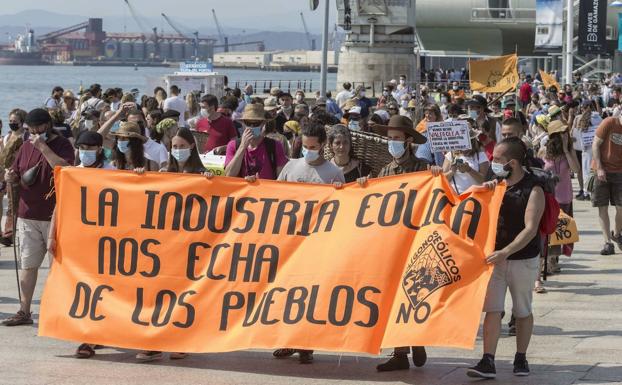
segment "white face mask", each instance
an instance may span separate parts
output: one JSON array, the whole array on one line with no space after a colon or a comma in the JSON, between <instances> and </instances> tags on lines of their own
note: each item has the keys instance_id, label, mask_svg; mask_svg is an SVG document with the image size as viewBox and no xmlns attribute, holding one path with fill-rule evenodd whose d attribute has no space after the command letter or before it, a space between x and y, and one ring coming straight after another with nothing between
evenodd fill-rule
<instances>
[{"instance_id":1,"label":"white face mask","mask_svg":"<svg viewBox=\"0 0 622 385\"><path fill-rule=\"evenodd\" d=\"M479 115L478 111L474 110L469 110L468 113L470 118L474 120L477 120L479 116Z\"/></svg>"},{"instance_id":2,"label":"white face mask","mask_svg":"<svg viewBox=\"0 0 622 385\"><path fill-rule=\"evenodd\" d=\"M86 120L85 119L84 124L85 129L90 130L92 129L94 124L93 121L94 120Z\"/></svg>"},{"instance_id":3,"label":"white face mask","mask_svg":"<svg viewBox=\"0 0 622 385\"><path fill-rule=\"evenodd\" d=\"M360 91L360 93L359 94L362 99L363 96L364 98L366 94L365 91Z\"/></svg>"},{"instance_id":4,"label":"white face mask","mask_svg":"<svg viewBox=\"0 0 622 385\"><path fill-rule=\"evenodd\" d=\"M189 158L191 154L191 149L172 149L171 151L171 155L179 162L186 162Z\"/></svg>"},{"instance_id":5,"label":"white face mask","mask_svg":"<svg viewBox=\"0 0 622 385\"><path fill-rule=\"evenodd\" d=\"M303 96L299 94L300 95L296 95L296 99L298 102L302 102L303 100Z\"/></svg>"},{"instance_id":6,"label":"white face mask","mask_svg":"<svg viewBox=\"0 0 622 385\"><path fill-rule=\"evenodd\" d=\"M491 165L492 170L495 175L499 177L504 178L508 177L510 173L510 171L505 170L505 165L500 163L494 162L492 162Z\"/></svg>"},{"instance_id":7,"label":"white face mask","mask_svg":"<svg viewBox=\"0 0 622 385\"><path fill-rule=\"evenodd\" d=\"M388 143L388 149L389 153L393 156L393 158L397 159L401 158L404 154L406 150L405 145L404 147L405 142L401 141L389 140Z\"/></svg>"},{"instance_id":8,"label":"white face mask","mask_svg":"<svg viewBox=\"0 0 622 385\"><path fill-rule=\"evenodd\" d=\"M200 110L200 116L203 117L208 117L209 114L207 110L208 109L202 108Z\"/></svg>"},{"instance_id":9,"label":"white face mask","mask_svg":"<svg viewBox=\"0 0 622 385\"><path fill-rule=\"evenodd\" d=\"M320 156L318 150L309 150L303 147L301 152L306 162L309 163L315 162L319 157Z\"/></svg>"},{"instance_id":10,"label":"white face mask","mask_svg":"<svg viewBox=\"0 0 622 385\"><path fill-rule=\"evenodd\" d=\"M458 86L454 86L452 87L454 91L456 91L460 88Z\"/></svg>"},{"instance_id":11,"label":"white face mask","mask_svg":"<svg viewBox=\"0 0 622 385\"><path fill-rule=\"evenodd\" d=\"M405 79L400 79L399 81L401 85L404 85L405 83Z\"/></svg>"}]
</instances>

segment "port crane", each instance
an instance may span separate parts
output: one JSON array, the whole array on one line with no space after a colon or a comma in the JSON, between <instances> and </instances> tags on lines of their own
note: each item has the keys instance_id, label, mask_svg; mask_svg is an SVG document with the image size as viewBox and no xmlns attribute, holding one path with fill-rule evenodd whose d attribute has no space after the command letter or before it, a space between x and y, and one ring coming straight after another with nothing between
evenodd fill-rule
<instances>
[{"instance_id":1,"label":"port crane","mask_svg":"<svg viewBox=\"0 0 622 385\"><path fill-rule=\"evenodd\" d=\"M190 39L190 37L181 30L166 14L162 13L161 14L161 15L164 19L171 27L178 34L182 37ZM198 56L199 31L195 31L191 33L194 37L192 38L193 42L194 56L196 59Z\"/></svg>"},{"instance_id":2,"label":"port crane","mask_svg":"<svg viewBox=\"0 0 622 385\"><path fill-rule=\"evenodd\" d=\"M212 13L214 20L218 33L220 41L225 47L225 52L228 52L228 42L226 37L223 32L219 22L216 14L215 9L212 9Z\"/></svg>"},{"instance_id":3,"label":"port crane","mask_svg":"<svg viewBox=\"0 0 622 385\"><path fill-rule=\"evenodd\" d=\"M315 43L313 39L312 39L307 26L304 16L302 12L300 12L300 15L307 40L309 45L309 49L313 51L314 49L315 51Z\"/></svg>"}]
</instances>

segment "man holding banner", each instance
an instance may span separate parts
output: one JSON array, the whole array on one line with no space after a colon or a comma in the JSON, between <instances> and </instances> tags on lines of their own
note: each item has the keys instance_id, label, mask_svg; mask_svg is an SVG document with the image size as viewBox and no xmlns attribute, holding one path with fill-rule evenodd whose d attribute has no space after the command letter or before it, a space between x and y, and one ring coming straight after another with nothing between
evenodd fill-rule
<instances>
[{"instance_id":1,"label":"man holding banner","mask_svg":"<svg viewBox=\"0 0 622 385\"><path fill-rule=\"evenodd\" d=\"M506 292L509 288L513 304L512 313L516 318L517 351L515 355L513 372L517 376L529 376L529 367L526 358L526 353L533 330L532 299L533 282L537 279L539 271L540 238L539 226L544 210L544 192L537 179L534 175L525 171L524 166L528 147L518 138L507 138L495 147L491 168L497 177L505 180L508 186L501 207L497 229L496 250L487 258L487 262L494 265L493 274L489 282L484 307L486 313L483 329L484 355L476 366L469 368L467 373L468 377L495 378L496 372L494 360L498 341L500 336L502 315L504 308ZM488 187L494 189L498 183L495 181L487 183Z\"/></svg>"}]
</instances>

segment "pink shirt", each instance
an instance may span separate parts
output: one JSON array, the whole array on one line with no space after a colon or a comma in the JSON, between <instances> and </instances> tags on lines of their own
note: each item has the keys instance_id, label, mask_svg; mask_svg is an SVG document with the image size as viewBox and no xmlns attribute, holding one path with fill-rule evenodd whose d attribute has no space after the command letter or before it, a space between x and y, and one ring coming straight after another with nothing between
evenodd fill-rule
<instances>
[{"instance_id":1,"label":"pink shirt","mask_svg":"<svg viewBox=\"0 0 622 385\"><path fill-rule=\"evenodd\" d=\"M568 204L573 201L572 192L573 192L572 187L570 167L566 157L561 157L555 160L544 159L544 170L553 172L559 176L559 181L556 186L555 192L555 196L559 204Z\"/></svg>"},{"instance_id":2,"label":"pink shirt","mask_svg":"<svg viewBox=\"0 0 622 385\"><path fill-rule=\"evenodd\" d=\"M279 175L275 175L274 170L284 166L289 161L285 155L282 143L278 141L274 141L275 151L274 159L276 164L274 169L270 162L270 158L267 151L265 141L270 139L264 138L258 147L252 150L248 148L245 151L243 163L238 177L252 176L259 172L259 179L265 179L276 180ZM232 140L227 144L225 163L225 167L231 162L236 152L237 140Z\"/></svg>"}]
</instances>

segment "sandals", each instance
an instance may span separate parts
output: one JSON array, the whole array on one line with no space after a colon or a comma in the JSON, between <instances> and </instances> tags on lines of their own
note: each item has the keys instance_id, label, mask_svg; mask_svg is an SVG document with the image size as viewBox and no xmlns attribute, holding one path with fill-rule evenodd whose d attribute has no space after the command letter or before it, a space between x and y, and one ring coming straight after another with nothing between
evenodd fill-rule
<instances>
[{"instance_id":1,"label":"sandals","mask_svg":"<svg viewBox=\"0 0 622 385\"><path fill-rule=\"evenodd\" d=\"M282 349L278 349L273 352L273 356L276 358L285 358L290 357L296 353L296 351L295 349L283 348Z\"/></svg>"},{"instance_id":2,"label":"sandals","mask_svg":"<svg viewBox=\"0 0 622 385\"><path fill-rule=\"evenodd\" d=\"M76 358L81 359L87 359L92 357L95 355L94 344L93 346L89 344L85 343L82 343L77 349L75 355Z\"/></svg>"},{"instance_id":3,"label":"sandals","mask_svg":"<svg viewBox=\"0 0 622 385\"><path fill-rule=\"evenodd\" d=\"M535 287L534 286L534 291L539 294L542 294L547 292L546 288L543 286L541 282L537 281Z\"/></svg>"}]
</instances>

